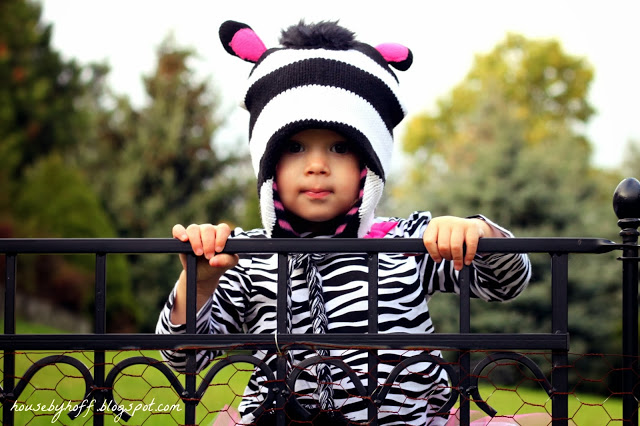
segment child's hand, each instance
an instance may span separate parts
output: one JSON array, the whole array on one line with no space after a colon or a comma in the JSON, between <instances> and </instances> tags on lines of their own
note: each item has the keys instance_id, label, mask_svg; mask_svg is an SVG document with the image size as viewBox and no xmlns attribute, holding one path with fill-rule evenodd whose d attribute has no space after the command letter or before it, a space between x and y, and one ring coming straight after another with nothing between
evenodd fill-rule
<instances>
[{"instance_id":1,"label":"child's hand","mask_svg":"<svg viewBox=\"0 0 640 426\"><path fill-rule=\"evenodd\" d=\"M190 242L193 251L198 256L197 269L197 288L196 307L199 311L216 289L220 278L227 270L234 267L238 262L238 256L220 253L224 248L231 231L228 225L222 224L216 226L209 224L198 225L192 224L185 228L178 224L173 227L172 233L174 238L184 242ZM186 254L179 254L183 269L178 280L175 299L170 318L171 322L175 324L186 324L186 294L187 282L186 278L187 258Z\"/></svg>"},{"instance_id":2,"label":"child's hand","mask_svg":"<svg viewBox=\"0 0 640 426\"><path fill-rule=\"evenodd\" d=\"M227 224L222 223L216 226L211 224L206 224L198 225L194 224L190 225L185 229L182 225L178 224L174 226L172 231L173 237L184 242L190 242L192 249L197 256L201 256L198 260L198 282L203 281L220 278L227 270L233 268L238 262L238 256L234 255L221 253L231 232ZM184 270L186 271L186 255L181 254L180 259Z\"/></svg>"},{"instance_id":3,"label":"child's hand","mask_svg":"<svg viewBox=\"0 0 640 426\"><path fill-rule=\"evenodd\" d=\"M443 216L432 219L426 229L423 235L423 242L432 259L437 263L443 260L453 260L455 270L462 270L463 264L470 265L477 251L479 238L486 237L502 236L489 225L481 219L467 219L450 216ZM464 253L464 247L466 244L466 253Z\"/></svg>"}]
</instances>

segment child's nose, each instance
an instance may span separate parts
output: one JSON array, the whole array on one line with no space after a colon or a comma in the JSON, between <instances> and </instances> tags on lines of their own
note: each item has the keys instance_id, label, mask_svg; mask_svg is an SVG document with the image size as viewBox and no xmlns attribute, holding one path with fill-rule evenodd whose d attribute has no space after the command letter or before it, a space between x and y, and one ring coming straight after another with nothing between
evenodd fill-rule
<instances>
[{"instance_id":1,"label":"child's nose","mask_svg":"<svg viewBox=\"0 0 640 426\"><path fill-rule=\"evenodd\" d=\"M327 160L327 156L321 153L311 153L309 156L307 166L305 172L308 174L328 174L330 169Z\"/></svg>"}]
</instances>

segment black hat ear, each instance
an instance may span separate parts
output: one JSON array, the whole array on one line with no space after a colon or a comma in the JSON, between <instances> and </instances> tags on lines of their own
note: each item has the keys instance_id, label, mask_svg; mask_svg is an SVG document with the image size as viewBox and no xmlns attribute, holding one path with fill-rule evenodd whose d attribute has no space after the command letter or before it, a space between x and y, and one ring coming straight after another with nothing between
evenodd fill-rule
<instances>
[{"instance_id":1,"label":"black hat ear","mask_svg":"<svg viewBox=\"0 0 640 426\"><path fill-rule=\"evenodd\" d=\"M388 64L401 71L406 71L412 64L413 58L411 50L403 45L395 43L384 43L376 46L376 50L381 54Z\"/></svg>"},{"instance_id":2,"label":"black hat ear","mask_svg":"<svg viewBox=\"0 0 640 426\"><path fill-rule=\"evenodd\" d=\"M222 45L228 53L249 62L256 63L262 55L267 49L263 42L251 28L246 24L234 21L226 21L220 26L219 35Z\"/></svg>"}]
</instances>

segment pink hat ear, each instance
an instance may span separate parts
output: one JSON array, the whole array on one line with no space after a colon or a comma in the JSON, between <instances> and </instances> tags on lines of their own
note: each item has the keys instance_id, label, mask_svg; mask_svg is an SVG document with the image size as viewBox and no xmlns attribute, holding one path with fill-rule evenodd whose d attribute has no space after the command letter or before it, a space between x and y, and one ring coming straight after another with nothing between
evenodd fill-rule
<instances>
[{"instance_id":1,"label":"pink hat ear","mask_svg":"<svg viewBox=\"0 0 640 426\"><path fill-rule=\"evenodd\" d=\"M263 42L258 36L248 25L234 21L226 21L221 26L219 30L219 35L223 46L227 52L244 60L253 63L257 62L262 55L267 49Z\"/></svg>"},{"instance_id":2,"label":"pink hat ear","mask_svg":"<svg viewBox=\"0 0 640 426\"><path fill-rule=\"evenodd\" d=\"M409 48L408 48L403 45L395 43L384 43L376 46L376 49L391 66L401 71L406 71L411 66L413 58L412 53Z\"/></svg>"}]
</instances>

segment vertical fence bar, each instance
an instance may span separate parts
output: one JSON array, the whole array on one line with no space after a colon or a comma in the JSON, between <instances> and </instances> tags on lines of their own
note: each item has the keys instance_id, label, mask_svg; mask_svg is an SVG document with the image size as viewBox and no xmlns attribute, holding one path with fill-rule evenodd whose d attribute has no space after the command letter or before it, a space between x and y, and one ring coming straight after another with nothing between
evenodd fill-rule
<instances>
[{"instance_id":1,"label":"vertical fence bar","mask_svg":"<svg viewBox=\"0 0 640 426\"><path fill-rule=\"evenodd\" d=\"M623 418L634 425L638 425L638 378L638 257L638 232L637 228L640 223L639 219L621 219L618 223L622 229L620 233L626 246L623 250L621 259L623 263L622 274L622 300L623 370Z\"/></svg>"},{"instance_id":2,"label":"vertical fence bar","mask_svg":"<svg viewBox=\"0 0 640 426\"><path fill-rule=\"evenodd\" d=\"M98 335L106 334L106 254L102 253L97 253L95 263L95 297L94 320L94 333ZM102 409L104 401L105 371L105 351L99 350L94 350L94 397L95 401L93 417L93 424L96 426L103 426L105 413Z\"/></svg>"},{"instance_id":3,"label":"vertical fence bar","mask_svg":"<svg viewBox=\"0 0 640 426\"><path fill-rule=\"evenodd\" d=\"M623 269L622 273L623 279L622 315L623 321L623 368L624 372L623 377L623 418L634 425L638 425L638 393L640 393L638 375L638 247L625 247L623 251ZM635 243L637 243L637 230L635 230Z\"/></svg>"},{"instance_id":4,"label":"vertical fence bar","mask_svg":"<svg viewBox=\"0 0 640 426\"><path fill-rule=\"evenodd\" d=\"M460 372L459 377L460 381L459 386L461 398L460 399L460 407L459 412L461 425L469 425L470 421L470 396L469 391L471 366L470 353L468 348L459 348L460 352L459 359L459 364ZM460 325L459 323L460 333L471 333L470 322L470 268L465 265L459 274L460 300Z\"/></svg>"},{"instance_id":5,"label":"vertical fence bar","mask_svg":"<svg viewBox=\"0 0 640 426\"><path fill-rule=\"evenodd\" d=\"M17 256L14 254L7 254L5 260L6 266L5 289L5 299L4 330L4 334L9 335L15 334L15 313ZM14 411L11 409L14 402L12 395L15 385L15 353L4 350L3 390L5 394L5 398L3 404L3 425L14 425Z\"/></svg>"},{"instance_id":6,"label":"vertical fence bar","mask_svg":"<svg viewBox=\"0 0 640 426\"><path fill-rule=\"evenodd\" d=\"M379 257L378 253L368 253L368 260L368 334L377 334L379 326L378 319L379 319L378 296L378 265ZM370 349L368 355L368 365L369 377L367 382L368 386L368 395L372 396L376 389L378 380L378 351L374 349ZM368 416L371 426L376 426L378 423L378 413L377 406L373 404L369 404L368 409Z\"/></svg>"},{"instance_id":7,"label":"vertical fence bar","mask_svg":"<svg viewBox=\"0 0 640 426\"><path fill-rule=\"evenodd\" d=\"M567 295L568 279L568 254L552 254L551 259L552 283L552 332L558 334L566 334L568 331L568 299ZM552 424L556 426L568 424L568 354L566 350L552 350L552 378L551 380L553 388L552 401Z\"/></svg>"},{"instance_id":8,"label":"vertical fence bar","mask_svg":"<svg viewBox=\"0 0 640 426\"><path fill-rule=\"evenodd\" d=\"M198 402L196 398L196 349L188 349L186 355L185 395L184 393L183 398L185 405L185 425L196 425L196 409ZM187 273L186 328L187 334L196 334L197 297L197 257L190 252L187 256Z\"/></svg>"},{"instance_id":9,"label":"vertical fence bar","mask_svg":"<svg viewBox=\"0 0 640 426\"><path fill-rule=\"evenodd\" d=\"M287 265L288 255L285 253L278 253L278 260L277 298L276 335L283 335L286 331L287 296L288 286L288 269ZM278 346L277 348L278 352L276 381L278 385L276 400L277 407L276 414L276 425L281 426L286 426L286 418L285 407L287 402L288 394L286 383L287 375L287 368L286 351L282 352Z\"/></svg>"},{"instance_id":10,"label":"vertical fence bar","mask_svg":"<svg viewBox=\"0 0 640 426\"><path fill-rule=\"evenodd\" d=\"M623 251L623 269L622 273L623 279L622 315L623 321L623 367L624 371L623 378L623 418L634 425L638 425L638 396L639 390L638 365L638 247L625 247ZM634 228L630 234L635 234L635 244L637 244L638 234ZM624 229L621 234L625 233Z\"/></svg>"},{"instance_id":11,"label":"vertical fence bar","mask_svg":"<svg viewBox=\"0 0 640 426\"><path fill-rule=\"evenodd\" d=\"M613 209L618 219L618 225L621 229L620 235L624 244L622 258L623 266L622 275L623 295L622 299L623 359L623 419L633 425L638 425L638 404L640 389L640 382L638 366L638 245L640 218L640 181L634 178L627 178L620 182L615 191L613 198Z\"/></svg>"}]
</instances>

